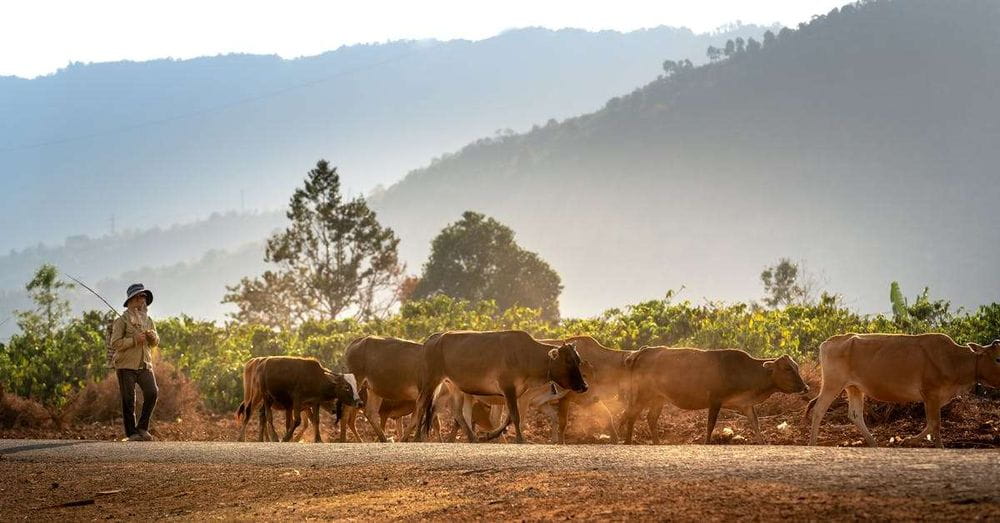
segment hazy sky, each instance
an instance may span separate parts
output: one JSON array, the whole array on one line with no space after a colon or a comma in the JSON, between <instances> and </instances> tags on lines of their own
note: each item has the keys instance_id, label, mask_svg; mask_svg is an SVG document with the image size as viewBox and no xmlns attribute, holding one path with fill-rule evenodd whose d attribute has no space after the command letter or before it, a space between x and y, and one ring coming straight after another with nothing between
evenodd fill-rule
<instances>
[{"instance_id":1,"label":"hazy sky","mask_svg":"<svg viewBox=\"0 0 1000 523\"><path fill-rule=\"evenodd\" d=\"M793 25L843 4L845 0L776 0L770 1L722 0L643 1L621 0L610 2L515 0L483 2L464 0L283 2L179 0L169 2L103 1L96 2L32 0L7 2L0 6L0 75L31 77L50 73L72 61L93 62L163 58L184 58L233 52L276 54L286 57L312 55L347 44L410 38L483 39L509 28L532 26L627 30L662 25L685 26L701 33L731 22Z\"/></svg>"}]
</instances>

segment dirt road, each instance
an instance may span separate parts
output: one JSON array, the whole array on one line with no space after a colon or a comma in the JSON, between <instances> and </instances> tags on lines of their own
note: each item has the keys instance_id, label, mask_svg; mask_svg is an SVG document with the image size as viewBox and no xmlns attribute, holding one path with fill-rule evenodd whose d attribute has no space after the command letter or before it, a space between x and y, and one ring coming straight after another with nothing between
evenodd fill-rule
<instances>
[{"instance_id":1,"label":"dirt road","mask_svg":"<svg viewBox=\"0 0 1000 523\"><path fill-rule=\"evenodd\" d=\"M188 442L132 443L74 441L0 440L0 519L209 518L473 518L695 519L804 518L812 519L903 518L943 519L1000 518L1000 454L995 450L872 449L757 446L483 445L453 444L285 444Z\"/></svg>"}]
</instances>

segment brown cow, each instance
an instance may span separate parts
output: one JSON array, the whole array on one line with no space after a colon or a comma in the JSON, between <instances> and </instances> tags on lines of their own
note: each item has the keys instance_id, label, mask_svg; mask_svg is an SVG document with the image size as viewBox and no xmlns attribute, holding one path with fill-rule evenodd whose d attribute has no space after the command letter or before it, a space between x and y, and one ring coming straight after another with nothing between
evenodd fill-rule
<instances>
[{"instance_id":1,"label":"brown cow","mask_svg":"<svg viewBox=\"0 0 1000 523\"><path fill-rule=\"evenodd\" d=\"M352 342L345 351L345 360L347 368L357 378L359 386L367 389L368 399L365 410L365 415L379 440L383 442L387 441L378 418L379 409L383 399L389 399L397 402L416 401L420 394L424 363L423 344L401 339L375 336L367 336ZM340 442L346 441L346 427L341 425Z\"/></svg>"},{"instance_id":2,"label":"brown cow","mask_svg":"<svg viewBox=\"0 0 1000 523\"><path fill-rule=\"evenodd\" d=\"M583 335L560 339L539 340L543 343L554 345L573 343L582 359L581 370L589 388L586 393L568 392L558 405L558 432L554 439L560 443L564 442L569 410L571 406L595 411L603 418L606 430L614 443L619 437L612 408L621 413L625 402L623 386L627 383L628 371L624 363L625 357L632 351L623 351L605 347L592 337Z\"/></svg>"},{"instance_id":3,"label":"brown cow","mask_svg":"<svg viewBox=\"0 0 1000 523\"><path fill-rule=\"evenodd\" d=\"M517 443L524 442L517 399L529 388L546 385L550 380L565 388L580 392L587 391L587 384L580 372L580 358L572 343L554 347L540 343L525 332L512 330L484 332L455 331L432 336L425 345L426 378L422 384L417 413L418 438L423 438L429 432L435 390L444 378L450 379L462 392L475 395L495 396L502 395L506 399L507 413L505 421L489 435L488 439L496 438L513 422Z\"/></svg>"},{"instance_id":4,"label":"brown cow","mask_svg":"<svg viewBox=\"0 0 1000 523\"><path fill-rule=\"evenodd\" d=\"M709 409L705 443L709 444L721 408L736 410L745 414L748 418L757 442L763 442L754 406L764 401L775 392L804 393L809 389L800 376L797 364L788 355L775 359L756 359L743 351L734 349L708 350L688 348L645 347L626 357L626 364L630 371L629 407L623 415L626 443L631 443L635 420L644 408L650 408L649 422L654 444L658 443L656 422L665 400L684 410Z\"/></svg>"},{"instance_id":5,"label":"brown cow","mask_svg":"<svg viewBox=\"0 0 1000 523\"><path fill-rule=\"evenodd\" d=\"M301 424L301 411L310 409L316 443L322 441L319 432L319 413L321 404L337 401L349 406L362 407L363 403L359 396L355 377L350 374L337 374L325 369L316 359L284 356L276 356L265 359L261 364L259 379L264 399L264 409L269 424L272 424L271 407L276 406L284 408L288 417L289 413L294 417L291 425L287 429L282 441L286 442L290 440L295 430Z\"/></svg>"},{"instance_id":6,"label":"brown cow","mask_svg":"<svg viewBox=\"0 0 1000 523\"><path fill-rule=\"evenodd\" d=\"M807 414L814 408L809 444L815 446L821 421L832 402L846 388L849 402L849 416L862 433L869 447L877 445L864 422L864 395L884 402L901 403L923 401L928 424L920 434L905 441L910 444L930 435L937 447L943 448L940 432L940 409L957 396L967 391L977 382L993 387L1000 387L1000 340L996 340L986 347L971 343L967 346L958 345L949 336L941 334L904 335L886 334L847 334L830 337L820 345L820 361L822 368L822 385L820 395L809 403Z\"/></svg>"},{"instance_id":7,"label":"brown cow","mask_svg":"<svg viewBox=\"0 0 1000 523\"><path fill-rule=\"evenodd\" d=\"M260 426L258 441L279 441L279 437L274 429L273 418L268 416L264 409L264 395L261 382L261 372L263 362L268 356L251 358L245 365L243 378L244 394L244 399L238 410L237 417L241 424L238 441L244 441L246 428L254 411L259 412ZM271 407L277 407L285 412L285 426L287 432L292 425L293 417L291 410L291 405L275 405ZM308 413L304 421L302 429L303 439L308 428L310 419L313 415L311 406L306 406L302 411ZM329 402L321 405L333 413L335 407L335 402Z\"/></svg>"}]
</instances>

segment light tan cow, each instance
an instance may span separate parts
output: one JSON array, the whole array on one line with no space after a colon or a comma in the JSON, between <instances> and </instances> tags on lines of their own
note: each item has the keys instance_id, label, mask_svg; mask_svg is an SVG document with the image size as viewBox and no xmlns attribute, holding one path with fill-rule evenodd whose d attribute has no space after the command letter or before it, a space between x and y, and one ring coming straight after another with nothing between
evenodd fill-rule
<instances>
[{"instance_id":1,"label":"light tan cow","mask_svg":"<svg viewBox=\"0 0 1000 523\"><path fill-rule=\"evenodd\" d=\"M625 405L624 391L629 372L623 361L632 351L622 351L606 347L590 336L583 335L560 339L551 339L539 340L543 343L554 345L573 343L582 360L580 368L589 388L585 393L568 392L558 405L558 433L555 439L560 443L564 443L568 417L570 408L583 409L594 412L603 419L607 433L613 442L617 441L618 435L615 417L612 411L623 412Z\"/></svg>"},{"instance_id":2,"label":"light tan cow","mask_svg":"<svg viewBox=\"0 0 1000 523\"><path fill-rule=\"evenodd\" d=\"M469 442L479 441L474 424L486 427L490 433L501 423L506 403L505 398L501 396L475 395L464 393L447 379L442 384L443 393L435 397L435 410L441 402L449 402L452 413L462 413L454 418L459 427L463 429ZM551 428L551 443L563 443L559 439L560 430L559 409L560 401L571 391L559 387L552 381L525 390L517 399L519 412L526 412L530 409L538 410L549 419ZM486 406L487 418L484 420L475 420L478 406Z\"/></svg>"},{"instance_id":3,"label":"light tan cow","mask_svg":"<svg viewBox=\"0 0 1000 523\"><path fill-rule=\"evenodd\" d=\"M354 374L361 388L366 388L368 397L365 403L365 415L379 440L384 443L387 439L381 428L379 410L383 399L389 399L395 402L416 402L420 395L424 364L424 348L422 344L403 339L374 336L368 336L353 341L345 351L345 362L350 372ZM340 433L340 441L345 442L348 423L342 423Z\"/></svg>"},{"instance_id":4,"label":"light tan cow","mask_svg":"<svg viewBox=\"0 0 1000 523\"><path fill-rule=\"evenodd\" d=\"M931 435L936 447L943 447L940 435L940 409L957 396L969 390L977 382L993 387L1000 387L1000 339L987 346L972 344L965 346L956 344L949 336L942 334L905 335L887 334L844 334L829 338L820 345L820 361L822 368L822 386L820 395L809 403L807 414L812 410L812 424L809 444L815 446L821 421L833 401L846 389L849 403L849 416L861 432L870 447L877 445L864 422L864 399L866 395L880 401L896 403L923 402L927 421L926 429L906 442L911 443Z\"/></svg>"},{"instance_id":5,"label":"light tan cow","mask_svg":"<svg viewBox=\"0 0 1000 523\"><path fill-rule=\"evenodd\" d=\"M709 444L721 408L740 411L747 416L757 442L762 443L755 407L776 392L803 393L808 391L808 387L801 378L797 364L788 355L773 359L757 359L740 350L731 349L707 350L688 348L644 347L625 358L630 371L629 407L623 415L626 443L631 443L635 420L644 409L650 409L652 416L648 419L654 443L658 442L656 422L665 400L684 410L709 409L705 443Z\"/></svg>"},{"instance_id":6,"label":"light tan cow","mask_svg":"<svg viewBox=\"0 0 1000 523\"><path fill-rule=\"evenodd\" d=\"M580 357L571 343L556 347L540 343L525 332L512 330L483 332L453 331L430 337L425 345L426 378L422 386L417 412L418 439L426 436L433 411L433 395L440 382L447 378L466 394L505 397L507 412L505 421L489 435L488 439L498 437L511 422L515 425L516 442L524 443L517 400L526 390L551 382L578 392L586 392L587 384L580 372Z\"/></svg>"}]
</instances>

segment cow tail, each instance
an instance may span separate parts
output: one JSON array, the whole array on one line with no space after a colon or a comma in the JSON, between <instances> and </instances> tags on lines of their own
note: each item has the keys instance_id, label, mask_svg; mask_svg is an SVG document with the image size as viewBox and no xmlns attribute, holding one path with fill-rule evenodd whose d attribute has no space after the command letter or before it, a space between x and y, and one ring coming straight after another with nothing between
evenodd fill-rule
<instances>
[{"instance_id":1,"label":"cow tail","mask_svg":"<svg viewBox=\"0 0 1000 523\"><path fill-rule=\"evenodd\" d=\"M633 374L638 361L642 358L645 353L649 352L649 346L642 346L641 348L628 354L623 360L623 364L626 369L628 378L626 392L624 396L626 405L631 406L637 393L635 386Z\"/></svg>"},{"instance_id":2,"label":"cow tail","mask_svg":"<svg viewBox=\"0 0 1000 523\"><path fill-rule=\"evenodd\" d=\"M805 410L804 417L803 415L804 420L809 421L809 416L815 405L819 397L819 395L809 401Z\"/></svg>"},{"instance_id":3,"label":"cow tail","mask_svg":"<svg viewBox=\"0 0 1000 523\"><path fill-rule=\"evenodd\" d=\"M241 402L238 409L237 414L237 419L238 421L242 421L245 414L249 415L250 414L246 411L248 407L245 402Z\"/></svg>"},{"instance_id":4,"label":"cow tail","mask_svg":"<svg viewBox=\"0 0 1000 523\"><path fill-rule=\"evenodd\" d=\"M427 404L416 406L422 409L421 425L418 429L422 435L429 435L432 426L434 411L434 392L441 380L440 374L444 369L443 346L444 334L437 334L430 339L425 347L425 367L422 372L423 376L420 398L424 400Z\"/></svg>"}]
</instances>

